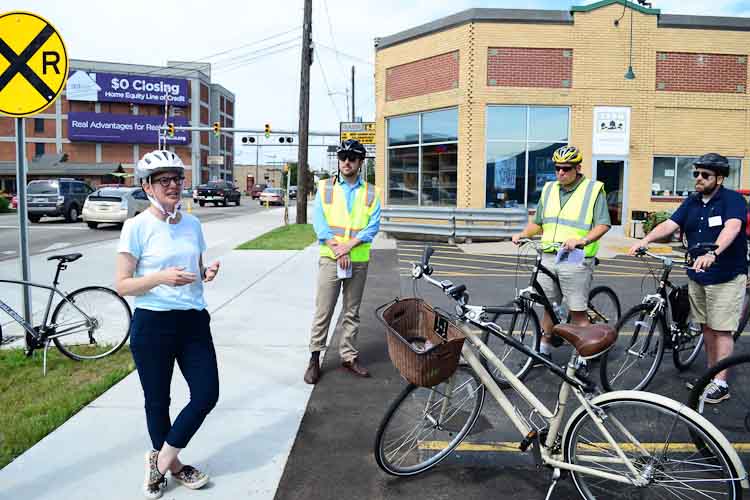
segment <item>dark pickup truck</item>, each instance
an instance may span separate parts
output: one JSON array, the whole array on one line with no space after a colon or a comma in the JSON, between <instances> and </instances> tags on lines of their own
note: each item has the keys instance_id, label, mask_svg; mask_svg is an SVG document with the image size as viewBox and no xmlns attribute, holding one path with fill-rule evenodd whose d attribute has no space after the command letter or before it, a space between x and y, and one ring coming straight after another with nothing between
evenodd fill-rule
<instances>
[{"instance_id":1,"label":"dark pickup truck","mask_svg":"<svg viewBox=\"0 0 750 500\"><path fill-rule=\"evenodd\" d=\"M240 205L241 195L240 191L231 183L226 181L211 181L206 184L200 185L195 188L193 197L193 201L203 207L207 203L212 203L217 206L220 204L225 207L230 203L234 203L238 206Z\"/></svg>"}]
</instances>

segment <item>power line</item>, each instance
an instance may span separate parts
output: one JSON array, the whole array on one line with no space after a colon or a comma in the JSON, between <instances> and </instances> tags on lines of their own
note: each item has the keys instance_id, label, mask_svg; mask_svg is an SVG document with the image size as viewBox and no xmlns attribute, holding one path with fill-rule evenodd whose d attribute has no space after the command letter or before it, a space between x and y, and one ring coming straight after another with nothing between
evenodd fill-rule
<instances>
[{"instance_id":1,"label":"power line","mask_svg":"<svg viewBox=\"0 0 750 500\"><path fill-rule=\"evenodd\" d=\"M318 42L315 46L320 47L341 55L352 60L358 61L362 63L370 66L374 66L374 64L361 58L346 53Z\"/></svg>"},{"instance_id":2,"label":"power line","mask_svg":"<svg viewBox=\"0 0 750 500\"><path fill-rule=\"evenodd\" d=\"M342 75L346 79L346 74L344 70L344 67L340 60L338 50L336 44L334 35L330 16L327 3L327 0L323 0L324 8L326 15L328 23L329 30L331 41L336 52L335 53L338 65Z\"/></svg>"},{"instance_id":3,"label":"power line","mask_svg":"<svg viewBox=\"0 0 750 500\"><path fill-rule=\"evenodd\" d=\"M293 43L295 44L284 47L246 59L216 70L218 74L219 72L224 73L243 67L248 64L265 58L269 56L281 53L293 49L299 48L299 43Z\"/></svg>"},{"instance_id":4,"label":"power line","mask_svg":"<svg viewBox=\"0 0 750 500\"><path fill-rule=\"evenodd\" d=\"M337 105L334 99L330 88L327 79L322 63L320 61L320 56L316 60L320 69L326 89L327 89L328 96L336 112L339 122L341 122L341 116Z\"/></svg>"},{"instance_id":5,"label":"power line","mask_svg":"<svg viewBox=\"0 0 750 500\"><path fill-rule=\"evenodd\" d=\"M239 62L249 58L254 58L258 55L273 49L287 45L291 43L296 44L302 38L298 36L293 38L252 51L217 61L213 67L217 69L228 66L232 66Z\"/></svg>"}]
</instances>

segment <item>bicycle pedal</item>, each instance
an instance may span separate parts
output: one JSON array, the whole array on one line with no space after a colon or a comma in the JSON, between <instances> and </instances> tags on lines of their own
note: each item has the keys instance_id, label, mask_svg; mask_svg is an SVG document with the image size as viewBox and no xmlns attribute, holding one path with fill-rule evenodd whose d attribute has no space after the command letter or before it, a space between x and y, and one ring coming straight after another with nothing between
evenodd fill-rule
<instances>
[{"instance_id":1,"label":"bicycle pedal","mask_svg":"<svg viewBox=\"0 0 750 500\"><path fill-rule=\"evenodd\" d=\"M538 431L533 430L528 433L520 443L519 446L520 451L526 452L531 444L535 441L538 435Z\"/></svg>"}]
</instances>

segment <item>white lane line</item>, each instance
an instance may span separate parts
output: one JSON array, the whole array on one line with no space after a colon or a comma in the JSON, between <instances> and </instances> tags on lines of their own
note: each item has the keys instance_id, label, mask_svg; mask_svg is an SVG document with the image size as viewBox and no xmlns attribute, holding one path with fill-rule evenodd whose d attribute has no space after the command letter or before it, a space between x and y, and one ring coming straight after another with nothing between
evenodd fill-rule
<instances>
[{"instance_id":1,"label":"white lane line","mask_svg":"<svg viewBox=\"0 0 750 500\"><path fill-rule=\"evenodd\" d=\"M72 230L89 231L90 229L86 227L61 226L47 226L29 225L28 228L31 229L43 229L52 230L56 229L65 230ZM19 226L10 226L0 225L0 229L19 229Z\"/></svg>"},{"instance_id":2,"label":"white lane line","mask_svg":"<svg viewBox=\"0 0 750 500\"><path fill-rule=\"evenodd\" d=\"M3 251L2 254L5 255L12 255L16 253L15 251Z\"/></svg>"},{"instance_id":3,"label":"white lane line","mask_svg":"<svg viewBox=\"0 0 750 500\"><path fill-rule=\"evenodd\" d=\"M51 245L39 251L41 253L57 250L65 248L72 246L72 243L59 242Z\"/></svg>"}]
</instances>

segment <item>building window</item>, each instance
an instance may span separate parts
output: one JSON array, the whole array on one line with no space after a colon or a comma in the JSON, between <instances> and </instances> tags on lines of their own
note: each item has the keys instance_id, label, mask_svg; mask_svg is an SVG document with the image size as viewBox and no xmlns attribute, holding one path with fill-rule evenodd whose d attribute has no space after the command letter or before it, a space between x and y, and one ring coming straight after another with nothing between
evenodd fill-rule
<instances>
[{"instance_id":1,"label":"building window","mask_svg":"<svg viewBox=\"0 0 750 500\"><path fill-rule=\"evenodd\" d=\"M515 106L487 106L486 149L486 207L493 208L524 206L535 208L538 203L543 186L547 181L555 180L555 172L551 157L555 149L568 143L569 133L569 107Z\"/></svg>"},{"instance_id":2,"label":"building window","mask_svg":"<svg viewBox=\"0 0 750 500\"><path fill-rule=\"evenodd\" d=\"M671 156L659 156L654 158L652 173L651 195L657 197L685 197L694 191L695 180L692 176L693 162L699 157ZM724 186L733 189L738 189L740 184L742 159L736 158L729 158L730 171L729 175L724 181Z\"/></svg>"},{"instance_id":3,"label":"building window","mask_svg":"<svg viewBox=\"0 0 750 500\"><path fill-rule=\"evenodd\" d=\"M456 206L458 142L458 108L446 109L396 117L387 119L388 142L388 205L439 206Z\"/></svg>"},{"instance_id":4,"label":"building window","mask_svg":"<svg viewBox=\"0 0 750 500\"><path fill-rule=\"evenodd\" d=\"M45 120L40 118L35 118L34 121L34 131L37 132L44 132L44 130Z\"/></svg>"},{"instance_id":5,"label":"building window","mask_svg":"<svg viewBox=\"0 0 750 500\"><path fill-rule=\"evenodd\" d=\"M45 144L43 143L35 143L35 157L40 157L45 154Z\"/></svg>"}]
</instances>

